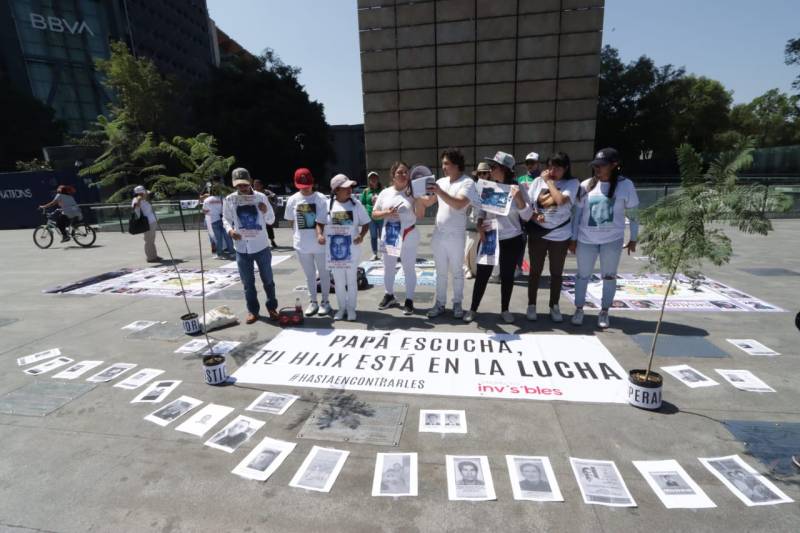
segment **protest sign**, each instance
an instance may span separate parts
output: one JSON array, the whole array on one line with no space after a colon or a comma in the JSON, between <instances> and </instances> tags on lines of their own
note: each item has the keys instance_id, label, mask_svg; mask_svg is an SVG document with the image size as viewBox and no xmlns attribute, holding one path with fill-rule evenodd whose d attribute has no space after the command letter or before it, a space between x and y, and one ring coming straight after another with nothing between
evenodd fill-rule
<instances>
[{"instance_id":1,"label":"protest sign","mask_svg":"<svg viewBox=\"0 0 800 533\"><path fill-rule=\"evenodd\" d=\"M548 456L528 456L506 455L507 465L515 501L516 500L545 501L564 501Z\"/></svg>"},{"instance_id":2,"label":"protest sign","mask_svg":"<svg viewBox=\"0 0 800 533\"><path fill-rule=\"evenodd\" d=\"M418 458L417 453L377 453L376 458L376 463L373 477L372 496L389 496L393 497L418 495Z\"/></svg>"},{"instance_id":3,"label":"protest sign","mask_svg":"<svg viewBox=\"0 0 800 533\"><path fill-rule=\"evenodd\" d=\"M239 225L236 230L244 240L259 237L260 234L265 232L265 228L261 217L259 211L258 205L260 201L257 195L246 195L238 194L230 197L225 201L231 201L231 197L235 202L235 209L239 221Z\"/></svg>"},{"instance_id":4,"label":"protest sign","mask_svg":"<svg viewBox=\"0 0 800 533\"><path fill-rule=\"evenodd\" d=\"M182 396L175 400L144 417L144 419L157 424L158 425L164 427L171 423L199 405L204 401L187 396Z\"/></svg>"},{"instance_id":5,"label":"protest sign","mask_svg":"<svg viewBox=\"0 0 800 533\"><path fill-rule=\"evenodd\" d=\"M314 446L290 482L289 486L320 492L329 492L350 453L349 451Z\"/></svg>"},{"instance_id":6,"label":"protest sign","mask_svg":"<svg viewBox=\"0 0 800 533\"><path fill-rule=\"evenodd\" d=\"M352 268L354 259L352 251L353 243L353 225L340 225L328 224L325 229L327 244L325 248L327 265L329 269L348 269ZM344 213L349 213L345 210Z\"/></svg>"},{"instance_id":7,"label":"protest sign","mask_svg":"<svg viewBox=\"0 0 800 533\"><path fill-rule=\"evenodd\" d=\"M466 415L464 410L431 410L421 409L419 415L419 432L452 433L467 433L467 428Z\"/></svg>"},{"instance_id":8,"label":"protest sign","mask_svg":"<svg viewBox=\"0 0 800 533\"><path fill-rule=\"evenodd\" d=\"M280 333L237 370L233 378L240 383L262 384L430 395L626 403L627 373L596 337L590 336L489 334L409 331L370 331L315 329L286 329Z\"/></svg>"},{"instance_id":9,"label":"protest sign","mask_svg":"<svg viewBox=\"0 0 800 533\"><path fill-rule=\"evenodd\" d=\"M769 480L746 463L737 455L723 457L707 458L698 458L701 463L731 491L738 498L749 507L793 502L794 501L779 489Z\"/></svg>"},{"instance_id":10,"label":"protest sign","mask_svg":"<svg viewBox=\"0 0 800 533\"><path fill-rule=\"evenodd\" d=\"M400 257L402 248L402 230L401 221L388 219L384 222L381 235L381 246L384 253L393 257Z\"/></svg>"},{"instance_id":11,"label":"protest sign","mask_svg":"<svg viewBox=\"0 0 800 533\"><path fill-rule=\"evenodd\" d=\"M654 491L666 508L670 509L677 508L710 508L717 507L714 503L689 475L685 471L676 460L658 460L656 461L633 461L634 466L638 469L650 487Z\"/></svg>"},{"instance_id":12,"label":"protest sign","mask_svg":"<svg viewBox=\"0 0 800 533\"><path fill-rule=\"evenodd\" d=\"M730 343L752 356L771 356L780 355L780 354L754 339L725 339Z\"/></svg>"},{"instance_id":13,"label":"protest sign","mask_svg":"<svg viewBox=\"0 0 800 533\"><path fill-rule=\"evenodd\" d=\"M224 406L211 403L206 406L186 421L177 427L176 430L198 436L202 436L212 427L235 410L231 407Z\"/></svg>"},{"instance_id":14,"label":"protest sign","mask_svg":"<svg viewBox=\"0 0 800 533\"><path fill-rule=\"evenodd\" d=\"M507 216L510 211L512 200L510 196L510 185L503 184L487 180L479 179L476 184L476 190L478 198L480 202L480 209L486 212L503 216Z\"/></svg>"},{"instance_id":15,"label":"protest sign","mask_svg":"<svg viewBox=\"0 0 800 533\"><path fill-rule=\"evenodd\" d=\"M297 445L294 443L265 437L234 469L233 473L245 478L261 481L266 481Z\"/></svg>"},{"instance_id":16,"label":"protest sign","mask_svg":"<svg viewBox=\"0 0 800 533\"><path fill-rule=\"evenodd\" d=\"M613 461L590 460L570 457L570 463L585 503L615 507L633 507L637 506L626 486L624 481Z\"/></svg>"},{"instance_id":17,"label":"protest sign","mask_svg":"<svg viewBox=\"0 0 800 533\"><path fill-rule=\"evenodd\" d=\"M495 265L499 264L498 224L496 219L483 220L484 232L483 237L479 244L477 254L477 264L482 265Z\"/></svg>"},{"instance_id":18,"label":"protest sign","mask_svg":"<svg viewBox=\"0 0 800 533\"><path fill-rule=\"evenodd\" d=\"M164 370L151 368L145 368L122 381L115 384L114 387L121 388L128 390L134 390L138 388L158 376L164 373Z\"/></svg>"},{"instance_id":19,"label":"protest sign","mask_svg":"<svg viewBox=\"0 0 800 533\"><path fill-rule=\"evenodd\" d=\"M776 391L765 383L765 382L758 378L748 370L738 369L715 369L723 378L736 388L741 390L753 392L774 392Z\"/></svg>"},{"instance_id":20,"label":"protest sign","mask_svg":"<svg viewBox=\"0 0 800 533\"><path fill-rule=\"evenodd\" d=\"M38 375L46 373L54 369L68 364L74 362L73 359L65 357L58 357L58 358L49 360L38 365L24 370L25 373L31 375Z\"/></svg>"},{"instance_id":21,"label":"protest sign","mask_svg":"<svg viewBox=\"0 0 800 533\"><path fill-rule=\"evenodd\" d=\"M449 500L482 501L495 500L496 498L487 456L446 455L446 462Z\"/></svg>"},{"instance_id":22,"label":"protest sign","mask_svg":"<svg viewBox=\"0 0 800 533\"><path fill-rule=\"evenodd\" d=\"M411 184L412 186L412 194L414 198L419 198L432 195L434 193L429 193L427 190L428 186L434 184L436 180L435 176L429 175L430 176L425 176L414 179Z\"/></svg>"},{"instance_id":23,"label":"protest sign","mask_svg":"<svg viewBox=\"0 0 800 533\"><path fill-rule=\"evenodd\" d=\"M415 265L415 270L417 281L416 285L434 287L436 281L435 264L433 260L418 259ZM377 261L365 261L360 263L359 267L364 269L369 285L384 286L384 264L382 260ZM400 262L395 267L395 285L405 286L405 275Z\"/></svg>"},{"instance_id":24,"label":"protest sign","mask_svg":"<svg viewBox=\"0 0 800 533\"><path fill-rule=\"evenodd\" d=\"M90 360L84 360L70 366L53 376L53 378L62 379L75 379L88 371L101 365L104 361Z\"/></svg>"},{"instance_id":25,"label":"protest sign","mask_svg":"<svg viewBox=\"0 0 800 533\"><path fill-rule=\"evenodd\" d=\"M47 359L61 355L61 352L59 348L55 348L43 351L19 358L16 361L18 366L24 366Z\"/></svg>"},{"instance_id":26,"label":"protest sign","mask_svg":"<svg viewBox=\"0 0 800 533\"><path fill-rule=\"evenodd\" d=\"M686 385L691 388L707 387L719 385L720 384L688 365L685 364L681 365L677 365L660 367L665 371Z\"/></svg>"}]
</instances>

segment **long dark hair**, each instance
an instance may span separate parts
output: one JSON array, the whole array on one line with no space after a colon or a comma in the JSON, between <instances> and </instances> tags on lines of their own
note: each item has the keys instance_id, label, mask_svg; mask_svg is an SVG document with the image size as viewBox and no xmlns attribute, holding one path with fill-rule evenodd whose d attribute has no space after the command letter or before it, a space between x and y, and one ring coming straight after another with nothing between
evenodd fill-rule
<instances>
[{"instance_id":1,"label":"long dark hair","mask_svg":"<svg viewBox=\"0 0 800 533\"><path fill-rule=\"evenodd\" d=\"M611 175L609 181L610 186L606 197L610 198L614 198L615 192L621 173L621 167L618 161L617 164L611 171ZM598 177L596 175L596 170L592 166L592 176L586 188L585 194L587 194L593 190L597 185L599 181ZM581 197L583 192L579 189L578 197Z\"/></svg>"},{"instance_id":2,"label":"long dark hair","mask_svg":"<svg viewBox=\"0 0 800 533\"><path fill-rule=\"evenodd\" d=\"M392 165L390 169L390 178L392 185L395 178L396 172L400 166L405 166L410 172L410 168L408 164L401 160L396 160ZM411 181L409 175L408 183L405 192L409 196L411 196Z\"/></svg>"},{"instance_id":3,"label":"long dark hair","mask_svg":"<svg viewBox=\"0 0 800 533\"><path fill-rule=\"evenodd\" d=\"M557 166L565 169L563 177L561 179L567 180L568 179L574 179L571 173L571 162L569 157L567 153L561 152L554 152L546 161L547 166Z\"/></svg>"}]
</instances>

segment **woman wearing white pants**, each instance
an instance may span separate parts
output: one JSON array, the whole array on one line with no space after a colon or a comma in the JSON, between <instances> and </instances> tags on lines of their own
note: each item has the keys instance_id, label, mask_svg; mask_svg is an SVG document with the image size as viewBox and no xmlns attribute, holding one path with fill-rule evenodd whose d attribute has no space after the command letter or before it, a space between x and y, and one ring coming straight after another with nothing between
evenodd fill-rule
<instances>
[{"instance_id":1,"label":"woman wearing white pants","mask_svg":"<svg viewBox=\"0 0 800 533\"><path fill-rule=\"evenodd\" d=\"M404 272L406 297L403 307L403 314L408 316L414 313L413 301L416 285L416 259L420 236L419 232L416 228L416 218L424 216L424 207L421 201L412 197L408 165L399 161L393 164L390 171L392 186L383 190L376 199L372 214L372 218L384 220L381 238L381 246L385 249L382 256L384 267L384 282L385 294L378 307L381 311L397 304L394 294L394 289L397 261L400 261ZM397 248L400 252L398 257Z\"/></svg>"},{"instance_id":2,"label":"woman wearing white pants","mask_svg":"<svg viewBox=\"0 0 800 533\"><path fill-rule=\"evenodd\" d=\"M330 277L326 263L324 225L327 220L327 203L324 195L313 191L314 180L310 170L303 168L295 170L294 182L299 191L287 199L284 218L293 222L293 246L306 277L310 303L304 312L307 317L318 313L319 316L328 316L332 311L329 303ZM317 304L317 274L319 276L322 293L322 305Z\"/></svg>"},{"instance_id":3,"label":"woman wearing white pants","mask_svg":"<svg viewBox=\"0 0 800 533\"><path fill-rule=\"evenodd\" d=\"M371 220L364 206L352 197L352 188L358 184L343 174L338 174L332 178L330 185L331 189L331 198L328 208L328 218L326 226L326 237L328 261L328 267L332 270L335 283L335 290L338 303L338 309L334 317L337 321L346 317L348 321L356 321L357 285L357 272L360 253L360 245L368 231Z\"/></svg>"}]
</instances>

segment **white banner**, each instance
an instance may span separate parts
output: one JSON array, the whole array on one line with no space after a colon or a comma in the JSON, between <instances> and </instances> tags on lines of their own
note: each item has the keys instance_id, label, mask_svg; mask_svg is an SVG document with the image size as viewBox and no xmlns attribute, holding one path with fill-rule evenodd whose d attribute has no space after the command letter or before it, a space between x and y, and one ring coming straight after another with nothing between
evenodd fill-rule
<instances>
[{"instance_id":1,"label":"white banner","mask_svg":"<svg viewBox=\"0 0 800 533\"><path fill-rule=\"evenodd\" d=\"M289 329L282 331L233 374L235 381L245 383L430 395L620 403L627 403L627 374L608 350L593 336L569 335L526 335L401 331L363 331L316 329Z\"/></svg>"}]
</instances>

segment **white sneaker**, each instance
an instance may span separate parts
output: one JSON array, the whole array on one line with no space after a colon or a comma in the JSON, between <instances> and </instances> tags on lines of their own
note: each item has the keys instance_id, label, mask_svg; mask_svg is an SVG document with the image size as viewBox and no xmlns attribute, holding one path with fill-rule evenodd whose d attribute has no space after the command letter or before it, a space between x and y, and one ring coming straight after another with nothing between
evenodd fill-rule
<instances>
[{"instance_id":1,"label":"white sneaker","mask_svg":"<svg viewBox=\"0 0 800 533\"><path fill-rule=\"evenodd\" d=\"M467 270L464 275L465 279L474 279L475 276L474 275L470 270Z\"/></svg>"},{"instance_id":2,"label":"white sneaker","mask_svg":"<svg viewBox=\"0 0 800 533\"><path fill-rule=\"evenodd\" d=\"M468 310L464 313L463 317L463 321L467 323L472 322L475 318L475 314L472 310Z\"/></svg>"},{"instance_id":3,"label":"white sneaker","mask_svg":"<svg viewBox=\"0 0 800 533\"><path fill-rule=\"evenodd\" d=\"M333 310L328 302L323 302L320 307L318 312L318 316L322 317L331 315Z\"/></svg>"},{"instance_id":4,"label":"white sneaker","mask_svg":"<svg viewBox=\"0 0 800 533\"><path fill-rule=\"evenodd\" d=\"M513 314L509 311L505 311L501 313L501 318L502 318L504 322L509 324L514 323L514 318Z\"/></svg>"},{"instance_id":5,"label":"white sneaker","mask_svg":"<svg viewBox=\"0 0 800 533\"><path fill-rule=\"evenodd\" d=\"M461 303L454 303L453 306L453 314L454 318L459 319L463 318L464 314L464 311L462 307Z\"/></svg>"},{"instance_id":6,"label":"white sneaker","mask_svg":"<svg viewBox=\"0 0 800 533\"><path fill-rule=\"evenodd\" d=\"M563 317L560 311L559 305L557 304L550 308L550 316L552 321L558 323L563 322Z\"/></svg>"},{"instance_id":7,"label":"white sneaker","mask_svg":"<svg viewBox=\"0 0 800 533\"><path fill-rule=\"evenodd\" d=\"M536 305L534 304L532 305L528 305L526 315L527 320L532 321L536 321L538 317L537 316Z\"/></svg>"},{"instance_id":8,"label":"white sneaker","mask_svg":"<svg viewBox=\"0 0 800 533\"><path fill-rule=\"evenodd\" d=\"M577 308L574 313L571 320L571 324L574 325L579 326L583 324L584 316L584 312L582 308Z\"/></svg>"},{"instance_id":9,"label":"white sneaker","mask_svg":"<svg viewBox=\"0 0 800 533\"><path fill-rule=\"evenodd\" d=\"M499 275L491 275L489 279L490 284L491 283L496 283L494 284L500 283L500 279Z\"/></svg>"},{"instance_id":10,"label":"white sneaker","mask_svg":"<svg viewBox=\"0 0 800 533\"><path fill-rule=\"evenodd\" d=\"M355 310L348 310L347 313L347 320L352 322L357 320L357 315Z\"/></svg>"},{"instance_id":11,"label":"white sneaker","mask_svg":"<svg viewBox=\"0 0 800 533\"><path fill-rule=\"evenodd\" d=\"M346 310L342 308L340 308L336 313L334 316L334 320L342 320L345 318L346 314Z\"/></svg>"},{"instance_id":12,"label":"white sneaker","mask_svg":"<svg viewBox=\"0 0 800 533\"><path fill-rule=\"evenodd\" d=\"M445 310L444 305L437 302L427 313L427 318L435 318L443 314Z\"/></svg>"},{"instance_id":13,"label":"white sneaker","mask_svg":"<svg viewBox=\"0 0 800 533\"><path fill-rule=\"evenodd\" d=\"M373 254L371 261L378 261L380 259L378 255L379 254Z\"/></svg>"},{"instance_id":14,"label":"white sneaker","mask_svg":"<svg viewBox=\"0 0 800 533\"><path fill-rule=\"evenodd\" d=\"M607 310L601 310L598 315L598 319L597 323L598 327L602 329L606 329L610 327L610 322L609 315Z\"/></svg>"},{"instance_id":15,"label":"white sneaker","mask_svg":"<svg viewBox=\"0 0 800 533\"><path fill-rule=\"evenodd\" d=\"M309 317L314 315L318 312L319 308L319 305L315 302L311 302L306 309L304 313L306 317Z\"/></svg>"}]
</instances>

